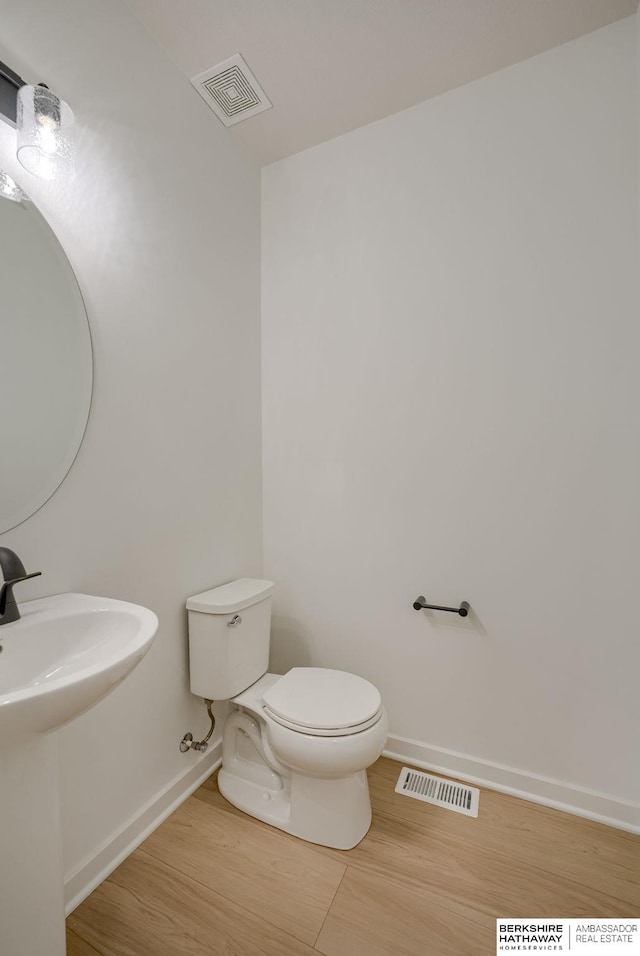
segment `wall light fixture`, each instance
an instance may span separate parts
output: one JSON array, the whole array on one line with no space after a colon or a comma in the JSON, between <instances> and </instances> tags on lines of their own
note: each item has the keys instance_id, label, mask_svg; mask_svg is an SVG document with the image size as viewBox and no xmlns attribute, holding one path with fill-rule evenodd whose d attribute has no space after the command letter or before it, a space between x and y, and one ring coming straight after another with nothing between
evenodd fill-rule
<instances>
[{"instance_id":1,"label":"wall light fixture","mask_svg":"<svg viewBox=\"0 0 640 956\"><path fill-rule=\"evenodd\" d=\"M20 88L17 95L17 159L26 170L39 178L47 180L58 179L72 171L73 161L72 133L74 122L74 117L70 107L43 84L34 86L25 85Z\"/></svg>"},{"instance_id":2,"label":"wall light fixture","mask_svg":"<svg viewBox=\"0 0 640 956\"><path fill-rule=\"evenodd\" d=\"M29 85L13 70L0 61L0 115L17 128L17 159L26 170L38 178L49 180L59 179L73 170L73 138L74 116L69 106L55 95L45 84Z\"/></svg>"}]
</instances>

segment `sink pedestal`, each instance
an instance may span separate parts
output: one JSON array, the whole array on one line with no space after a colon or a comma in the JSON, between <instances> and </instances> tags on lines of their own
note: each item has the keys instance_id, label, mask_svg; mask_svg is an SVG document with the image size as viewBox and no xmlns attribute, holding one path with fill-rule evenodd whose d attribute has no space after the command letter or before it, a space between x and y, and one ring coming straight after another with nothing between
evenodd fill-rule
<instances>
[{"instance_id":1,"label":"sink pedestal","mask_svg":"<svg viewBox=\"0 0 640 956\"><path fill-rule=\"evenodd\" d=\"M154 613L138 605L107 598L70 593L41 598L21 605L21 619L0 626L0 917L0 956L65 956L65 924L59 776L55 730L84 713L111 692L130 673L149 650L159 623Z\"/></svg>"},{"instance_id":2,"label":"sink pedestal","mask_svg":"<svg viewBox=\"0 0 640 956\"><path fill-rule=\"evenodd\" d=\"M0 739L0 953L7 956L63 956L66 950L63 870L57 741L55 734L35 734L27 736Z\"/></svg>"}]
</instances>

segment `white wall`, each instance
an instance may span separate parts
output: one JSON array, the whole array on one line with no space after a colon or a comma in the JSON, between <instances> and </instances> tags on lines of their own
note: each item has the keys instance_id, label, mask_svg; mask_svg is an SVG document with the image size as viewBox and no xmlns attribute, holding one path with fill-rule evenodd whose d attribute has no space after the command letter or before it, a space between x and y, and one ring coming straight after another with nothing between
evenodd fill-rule
<instances>
[{"instance_id":1,"label":"white wall","mask_svg":"<svg viewBox=\"0 0 640 956\"><path fill-rule=\"evenodd\" d=\"M638 803L638 585L640 460L637 427L639 399L638 249L634 18L629 19L274 165L263 171L263 390L265 575L277 582L273 665L280 670L297 661L354 670L376 683L383 695L396 739L395 747L492 780L519 779L521 788L541 797L545 776L562 784L554 791L584 811L590 788L614 798L599 804L625 817L624 800ZM468 619L411 609L418 593L447 606L468 599L474 612Z\"/></svg>"},{"instance_id":2,"label":"white wall","mask_svg":"<svg viewBox=\"0 0 640 956\"><path fill-rule=\"evenodd\" d=\"M180 755L178 744L186 730L203 735L209 725L202 703L188 693L185 598L211 585L261 571L259 298L259 171L234 145L219 122L122 4L100 0L23 0L18 4L1 0L0 57L33 82L43 79L73 106L80 129L76 182L51 191L27 184L62 241L76 271L86 301L95 348L95 393L86 439L67 480L41 511L11 532L0 536L1 544L16 549L30 569L43 569L42 577L22 587L22 600L69 589L130 600L151 607L161 619L156 643L135 672L112 696L59 735L66 867L70 876L170 785L179 794L181 775L202 760L195 754ZM10 166L14 132L0 122L0 166Z\"/></svg>"}]
</instances>

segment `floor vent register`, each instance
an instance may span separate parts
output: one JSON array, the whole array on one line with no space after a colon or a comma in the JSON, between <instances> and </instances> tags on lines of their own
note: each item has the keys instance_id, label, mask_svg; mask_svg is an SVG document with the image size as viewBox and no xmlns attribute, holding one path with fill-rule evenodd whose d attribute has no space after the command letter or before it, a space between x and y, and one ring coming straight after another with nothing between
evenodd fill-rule
<instances>
[{"instance_id":1,"label":"floor vent register","mask_svg":"<svg viewBox=\"0 0 640 956\"><path fill-rule=\"evenodd\" d=\"M475 788L453 782L430 774L404 767L401 772L395 788L395 792L444 808L473 817L478 817L479 797L479 790Z\"/></svg>"}]
</instances>

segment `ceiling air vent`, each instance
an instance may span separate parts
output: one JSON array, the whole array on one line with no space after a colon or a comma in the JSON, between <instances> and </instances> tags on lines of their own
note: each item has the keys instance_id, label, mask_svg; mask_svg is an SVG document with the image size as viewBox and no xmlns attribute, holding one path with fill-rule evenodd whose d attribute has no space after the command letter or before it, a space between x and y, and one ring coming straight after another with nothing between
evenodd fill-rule
<instances>
[{"instance_id":1,"label":"ceiling air vent","mask_svg":"<svg viewBox=\"0 0 640 956\"><path fill-rule=\"evenodd\" d=\"M191 83L227 128L267 109L271 108L272 104L242 57L239 53L192 78Z\"/></svg>"}]
</instances>

